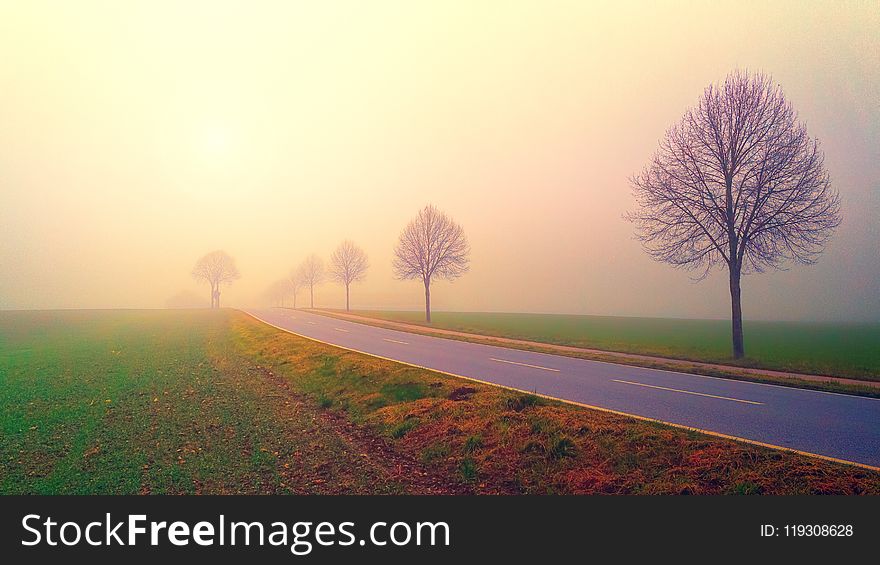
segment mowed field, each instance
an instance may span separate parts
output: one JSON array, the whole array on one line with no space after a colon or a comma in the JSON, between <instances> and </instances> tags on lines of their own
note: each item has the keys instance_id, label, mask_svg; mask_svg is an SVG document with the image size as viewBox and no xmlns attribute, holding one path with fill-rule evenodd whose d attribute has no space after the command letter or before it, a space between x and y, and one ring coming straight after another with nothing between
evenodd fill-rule
<instances>
[{"instance_id":1,"label":"mowed field","mask_svg":"<svg viewBox=\"0 0 880 565\"><path fill-rule=\"evenodd\" d=\"M736 363L730 356L730 322L725 320L699 320L543 314L432 312L432 327L477 334L612 351L804 373L875 380L880 380L880 323L825 323L744 321L744 335L747 358ZM351 313L379 319L427 326L422 311L390 311L360 310Z\"/></svg>"},{"instance_id":2,"label":"mowed field","mask_svg":"<svg viewBox=\"0 0 880 565\"><path fill-rule=\"evenodd\" d=\"M554 402L341 350L276 330L236 310L194 311L98 311L0 312L0 493L207 493L420 493L661 493L665 494L834 493L880 494L880 473Z\"/></svg>"}]
</instances>

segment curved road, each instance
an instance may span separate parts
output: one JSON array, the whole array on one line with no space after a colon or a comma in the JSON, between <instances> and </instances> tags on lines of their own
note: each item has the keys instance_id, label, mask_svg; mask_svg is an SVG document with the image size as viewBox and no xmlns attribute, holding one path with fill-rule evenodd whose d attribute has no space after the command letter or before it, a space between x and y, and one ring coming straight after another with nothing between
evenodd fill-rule
<instances>
[{"instance_id":1,"label":"curved road","mask_svg":"<svg viewBox=\"0 0 880 565\"><path fill-rule=\"evenodd\" d=\"M252 316L274 326L305 337L369 354L552 397L755 441L876 467L880 467L880 399L876 399L636 367L465 342L386 329L300 311L276 309L245 310Z\"/></svg>"}]
</instances>

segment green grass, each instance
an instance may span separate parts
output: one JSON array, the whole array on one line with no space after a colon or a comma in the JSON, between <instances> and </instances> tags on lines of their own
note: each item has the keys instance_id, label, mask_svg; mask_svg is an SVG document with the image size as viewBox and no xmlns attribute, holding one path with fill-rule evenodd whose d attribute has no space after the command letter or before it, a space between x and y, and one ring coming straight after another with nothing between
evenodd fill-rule
<instances>
[{"instance_id":1,"label":"green grass","mask_svg":"<svg viewBox=\"0 0 880 565\"><path fill-rule=\"evenodd\" d=\"M474 482L478 475L478 468L475 460L469 457L465 457L459 464L459 471L463 480L467 482Z\"/></svg>"},{"instance_id":2,"label":"green grass","mask_svg":"<svg viewBox=\"0 0 880 565\"><path fill-rule=\"evenodd\" d=\"M539 314L433 312L431 327L478 334L527 340L553 344L700 361L730 364L730 323L725 320L699 320ZM747 321L743 324L747 358L737 364L750 367L875 380L880 380L880 323L781 322ZM385 320L425 325L423 312L409 311L370 311L352 312L357 314Z\"/></svg>"},{"instance_id":3,"label":"green grass","mask_svg":"<svg viewBox=\"0 0 880 565\"><path fill-rule=\"evenodd\" d=\"M407 418L395 426L391 429L390 436L395 439L399 439L405 436L411 430L418 426L419 422L418 418Z\"/></svg>"},{"instance_id":4,"label":"green grass","mask_svg":"<svg viewBox=\"0 0 880 565\"><path fill-rule=\"evenodd\" d=\"M481 435L470 435L465 441L463 448L464 452L470 454L476 452L484 446L484 442Z\"/></svg>"},{"instance_id":5,"label":"green grass","mask_svg":"<svg viewBox=\"0 0 880 565\"><path fill-rule=\"evenodd\" d=\"M373 492L397 489L363 461L345 441L315 418L319 407L297 403L277 387L253 361L234 347L229 311L72 311L64 312L0 312L0 493L60 494Z\"/></svg>"}]
</instances>

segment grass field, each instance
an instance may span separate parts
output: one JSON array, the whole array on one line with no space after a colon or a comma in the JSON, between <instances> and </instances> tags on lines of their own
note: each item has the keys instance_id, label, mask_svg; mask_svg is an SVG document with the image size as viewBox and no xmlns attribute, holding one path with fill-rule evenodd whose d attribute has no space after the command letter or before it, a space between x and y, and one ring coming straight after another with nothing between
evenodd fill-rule
<instances>
[{"instance_id":1,"label":"grass field","mask_svg":"<svg viewBox=\"0 0 880 565\"><path fill-rule=\"evenodd\" d=\"M234 350L228 312L194 311L68 311L60 312L0 312L0 492L37 494L233 493L399 492L406 486L386 480L381 470L369 464L331 427L314 420L318 409L285 393L250 360ZM295 473L288 468L291 461L300 463Z\"/></svg>"},{"instance_id":2,"label":"grass field","mask_svg":"<svg viewBox=\"0 0 880 565\"><path fill-rule=\"evenodd\" d=\"M279 331L234 310L213 311L119 311L1 312L0 322L0 493L716 493L880 493L880 473L716 438L648 422L557 403L337 349Z\"/></svg>"},{"instance_id":3,"label":"grass field","mask_svg":"<svg viewBox=\"0 0 880 565\"><path fill-rule=\"evenodd\" d=\"M613 351L805 373L875 380L880 380L880 323L823 323L744 321L744 333L747 358L735 364L730 355L730 322L723 320L698 320L539 314L432 312L432 327L478 334ZM426 325L423 312L362 310L351 313L384 320Z\"/></svg>"}]
</instances>

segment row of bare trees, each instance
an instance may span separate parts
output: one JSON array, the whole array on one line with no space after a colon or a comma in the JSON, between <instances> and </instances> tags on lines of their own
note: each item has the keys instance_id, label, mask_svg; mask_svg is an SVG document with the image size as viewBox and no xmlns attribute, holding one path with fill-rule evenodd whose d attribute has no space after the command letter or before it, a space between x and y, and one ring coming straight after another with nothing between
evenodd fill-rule
<instances>
[{"instance_id":1,"label":"row of bare trees","mask_svg":"<svg viewBox=\"0 0 880 565\"><path fill-rule=\"evenodd\" d=\"M452 280L464 274L469 268L469 244L461 226L431 204L420 211L401 233L394 251L393 268L395 276L401 280L416 279L421 281L424 287L426 321L431 322L431 300L430 287L433 280L440 279ZM351 285L364 279L369 266L369 260L364 250L350 240L345 240L331 253L329 269L325 269L323 261L315 254L310 255L286 277L272 284L267 291L268 297L284 306L287 298L291 296L296 309L299 290L309 288L309 308L314 308L314 288L329 279L344 286L346 298L346 311L350 310ZM220 308L220 287L238 279L240 275L233 258L223 251L219 250L207 254L198 260L192 272L194 279L210 284L211 308Z\"/></svg>"},{"instance_id":2,"label":"row of bare trees","mask_svg":"<svg viewBox=\"0 0 880 565\"><path fill-rule=\"evenodd\" d=\"M468 271L470 249L462 227L432 205L428 205L405 227L394 250L393 268L396 278L403 280L410 279L420 280L424 288L426 321L431 321L430 292L431 281L438 279L453 280ZM286 277L273 283L267 292L270 298L284 307L286 298L293 296L293 308L297 307L298 290L307 288L309 292L309 307L314 308L314 288L329 279L344 286L346 310L350 310L351 285L364 279L369 266L369 260L364 250L350 240L344 240L331 255L328 268L325 269L323 261L315 254L310 255Z\"/></svg>"},{"instance_id":3,"label":"row of bare trees","mask_svg":"<svg viewBox=\"0 0 880 565\"><path fill-rule=\"evenodd\" d=\"M288 276L276 282L270 287L269 294L283 306L285 298L292 296L293 300L293 307L297 308L297 297L300 289L307 288L309 292L309 302L310 308L314 308L314 288L329 279L344 286L346 294L346 310L350 310L350 289L352 284L363 280L369 267L369 263L366 253L358 246L350 240L344 240L331 255L329 268L325 268L324 264L321 258L315 254L311 254L297 267L291 270Z\"/></svg>"}]
</instances>

